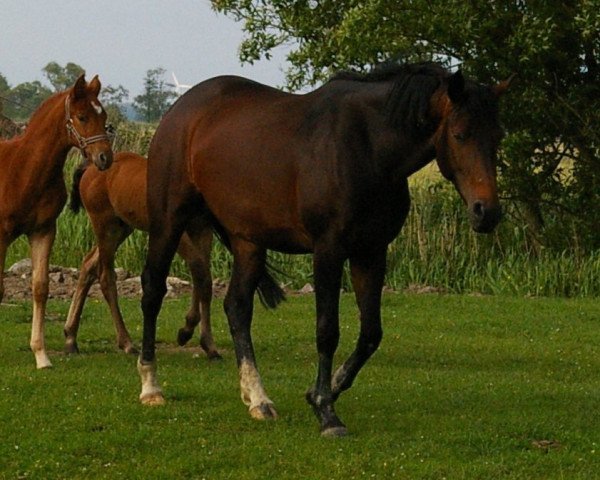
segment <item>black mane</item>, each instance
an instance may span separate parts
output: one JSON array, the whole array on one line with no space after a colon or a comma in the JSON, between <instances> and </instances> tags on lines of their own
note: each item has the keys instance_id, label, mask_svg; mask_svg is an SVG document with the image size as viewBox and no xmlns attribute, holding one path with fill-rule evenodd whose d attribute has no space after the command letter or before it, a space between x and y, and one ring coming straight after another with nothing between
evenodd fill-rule
<instances>
[{"instance_id":1,"label":"black mane","mask_svg":"<svg viewBox=\"0 0 600 480\"><path fill-rule=\"evenodd\" d=\"M438 63L429 62L410 64L385 63L375 67L371 72L363 73L352 71L344 71L337 73L330 78L329 82L341 80L363 82L393 81L386 104L387 115L391 124L397 128L401 128L415 138L421 138L430 135L435 127L435 120L431 118L429 114L431 97L450 73Z\"/></svg>"}]
</instances>

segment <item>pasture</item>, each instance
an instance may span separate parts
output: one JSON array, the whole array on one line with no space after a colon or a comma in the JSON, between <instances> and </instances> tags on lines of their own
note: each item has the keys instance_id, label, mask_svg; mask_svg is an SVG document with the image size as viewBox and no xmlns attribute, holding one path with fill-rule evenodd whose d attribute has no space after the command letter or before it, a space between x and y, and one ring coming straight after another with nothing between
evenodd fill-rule
<instances>
[{"instance_id":1,"label":"pasture","mask_svg":"<svg viewBox=\"0 0 600 480\"><path fill-rule=\"evenodd\" d=\"M51 300L45 333L54 369L37 372L29 349L30 304L2 304L0 315L0 478L204 478L209 479L308 478L312 479L389 478L515 478L599 478L600 466L600 348L599 339L600 303L597 299L521 298L501 296L416 295L386 293L383 302L384 336L381 347L358 377L352 389L340 397L336 408L347 424L351 435L340 439L320 438L316 419L304 399L305 390L315 378L314 296L293 297L272 313L257 306L253 329L258 362L266 388L281 414L277 421L259 422L251 419L239 398L238 375L231 341L219 299L212 304L215 340L225 360L210 363L198 348L197 337L185 348L176 347L175 338L189 299L166 300L157 327L159 378L168 402L164 407L147 408L138 404L139 382L134 358L116 350L108 309L102 300L87 303L80 334L81 355L64 357L62 328L69 303ZM341 339L337 362L352 350L358 327L353 296L343 294L341 306ZM139 301L122 299L123 313L135 342L139 345L142 327Z\"/></svg>"}]
</instances>

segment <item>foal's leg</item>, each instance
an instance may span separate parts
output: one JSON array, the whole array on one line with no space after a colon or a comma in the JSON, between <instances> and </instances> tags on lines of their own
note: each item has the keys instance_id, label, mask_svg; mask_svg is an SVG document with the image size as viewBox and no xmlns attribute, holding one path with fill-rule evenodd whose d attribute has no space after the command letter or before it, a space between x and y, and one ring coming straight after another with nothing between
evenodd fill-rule
<instances>
[{"instance_id":1,"label":"foal's leg","mask_svg":"<svg viewBox=\"0 0 600 480\"><path fill-rule=\"evenodd\" d=\"M354 351L341 367L336 371L332 381L332 393L336 400L341 392L350 388L356 376L362 367L379 346L382 336L381 317L380 313L381 307L381 297L386 265L386 248L384 247L368 255L357 256L350 258L351 276L356 298L360 312L360 334Z\"/></svg>"},{"instance_id":2,"label":"foal's leg","mask_svg":"<svg viewBox=\"0 0 600 480\"><path fill-rule=\"evenodd\" d=\"M257 419L276 418L277 414L272 401L267 396L257 369L251 335L251 325L253 309L253 299L255 290L265 267L266 252L253 244L242 241L234 241L232 245L234 260L232 275L228 291L224 301L224 305L235 349L240 378L241 399L249 408L250 415Z\"/></svg>"},{"instance_id":3,"label":"foal's leg","mask_svg":"<svg viewBox=\"0 0 600 480\"><path fill-rule=\"evenodd\" d=\"M35 356L36 364L38 369L51 367L52 365L47 355L45 347L44 330L44 320L49 287L49 278L48 273L49 258L55 235L55 224L50 228L42 232L36 232L28 236L31 250L32 266L32 284L33 310L32 329L30 346Z\"/></svg>"},{"instance_id":4,"label":"foal's leg","mask_svg":"<svg viewBox=\"0 0 600 480\"><path fill-rule=\"evenodd\" d=\"M156 376L155 344L156 336L156 322L166 291L166 280L172 260L174 256L183 231L183 224L181 223L169 228L163 225L150 234L148 252L142 276L142 282L143 294L141 303L144 319L142 345L142 351L138 361L138 370L142 383L142 389L140 395L140 402L146 405L161 405L166 403Z\"/></svg>"},{"instance_id":5,"label":"foal's leg","mask_svg":"<svg viewBox=\"0 0 600 480\"><path fill-rule=\"evenodd\" d=\"M99 249L95 245L85 256L80 268L78 282L72 300L66 322L64 327L65 343L65 353L79 353L77 342L77 335L81 319L82 312L89 290L98 277L98 271Z\"/></svg>"},{"instance_id":6,"label":"foal's leg","mask_svg":"<svg viewBox=\"0 0 600 480\"><path fill-rule=\"evenodd\" d=\"M186 317L186 325L178 331L178 345L184 345L192 338L195 327L200 323L200 345L210 359L218 359L222 358L217 349L212 334L210 319L210 308L212 297L212 279L210 269L210 258L212 242L212 231L206 227L201 233L191 236L183 234L179 247L178 252L187 263L192 276L193 286L191 305Z\"/></svg>"},{"instance_id":7,"label":"foal's leg","mask_svg":"<svg viewBox=\"0 0 600 480\"><path fill-rule=\"evenodd\" d=\"M317 319L316 331L317 345L319 362L316 383L306 394L306 398L320 422L321 434L325 436L341 436L347 433L346 427L337 416L334 409L335 398L331 389L333 358L338 345L339 337L339 296L344 258L333 249L324 250L316 249L313 258Z\"/></svg>"},{"instance_id":8,"label":"foal's leg","mask_svg":"<svg viewBox=\"0 0 600 480\"><path fill-rule=\"evenodd\" d=\"M4 237L0 237L0 303L2 302L4 293L4 270L5 266L6 256L7 249L9 244Z\"/></svg>"},{"instance_id":9,"label":"foal's leg","mask_svg":"<svg viewBox=\"0 0 600 480\"><path fill-rule=\"evenodd\" d=\"M117 336L117 344L120 349L129 354L137 354L138 352L132 343L131 338L123 320L118 303L118 297L116 281L116 274L114 268L114 260L116 251L121 243L128 237L132 230L120 222L106 227L99 236L97 233L99 253L99 261L98 265L100 285L105 299L109 306L115 329Z\"/></svg>"}]
</instances>

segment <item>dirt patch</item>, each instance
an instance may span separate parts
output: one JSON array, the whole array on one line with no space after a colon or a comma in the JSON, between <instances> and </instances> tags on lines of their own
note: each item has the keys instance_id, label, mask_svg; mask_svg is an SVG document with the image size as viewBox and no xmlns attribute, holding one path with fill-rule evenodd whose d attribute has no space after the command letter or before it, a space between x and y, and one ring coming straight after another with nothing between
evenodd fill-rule
<instances>
[{"instance_id":1,"label":"dirt patch","mask_svg":"<svg viewBox=\"0 0 600 480\"><path fill-rule=\"evenodd\" d=\"M4 283L5 291L3 301L31 300L31 263L30 259L24 259L11 266L5 274ZM66 300L70 300L76 288L79 275L78 269L51 265L49 277L49 298ZM116 268L117 288L119 297L140 298L142 292L140 278L121 268ZM176 277L167 277L167 298L174 298L191 293L192 287L190 282ZM213 291L215 296L221 297L225 294L227 285L217 278L213 283ZM91 288L88 296L92 298L103 298L99 284L96 282Z\"/></svg>"}]
</instances>

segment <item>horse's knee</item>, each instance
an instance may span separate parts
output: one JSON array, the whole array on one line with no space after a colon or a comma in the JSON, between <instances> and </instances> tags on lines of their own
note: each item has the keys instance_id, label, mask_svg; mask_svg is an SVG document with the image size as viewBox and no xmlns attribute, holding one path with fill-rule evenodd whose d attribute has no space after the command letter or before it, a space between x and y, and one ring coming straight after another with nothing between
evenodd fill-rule
<instances>
[{"instance_id":1,"label":"horse's knee","mask_svg":"<svg viewBox=\"0 0 600 480\"><path fill-rule=\"evenodd\" d=\"M49 284L48 279L41 279L37 280L32 280L32 296L34 301L38 303L46 301L49 293Z\"/></svg>"},{"instance_id":2,"label":"horse's knee","mask_svg":"<svg viewBox=\"0 0 600 480\"><path fill-rule=\"evenodd\" d=\"M361 331L361 334L359 340L359 348L365 351L366 354L369 355L373 354L378 348L381 342L383 335L381 325L377 325Z\"/></svg>"}]
</instances>

